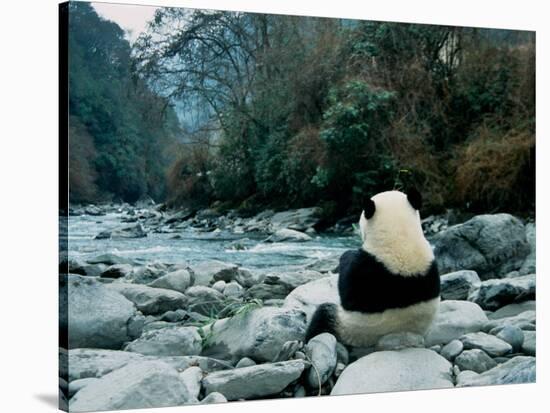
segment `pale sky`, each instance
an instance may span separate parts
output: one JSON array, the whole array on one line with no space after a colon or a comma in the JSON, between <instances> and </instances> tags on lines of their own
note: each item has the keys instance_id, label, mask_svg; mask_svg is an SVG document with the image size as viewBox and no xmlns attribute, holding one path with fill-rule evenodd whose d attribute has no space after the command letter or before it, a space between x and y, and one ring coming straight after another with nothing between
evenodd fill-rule
<instances>
[{"instance_id":1,"label":"pale sky","mask_svg":"<svg viewBox=\"0 0 550 413\"><path fill-rule=\"evenodd\" d=\"M101 17L116 23L125 31L129 32L128 39L132 44L135 41L141 32L145 31L147 22L153 18L155 11L159 8L155 6L135 5L93 2L92 6Z\"/></svg>"}]
</instances>

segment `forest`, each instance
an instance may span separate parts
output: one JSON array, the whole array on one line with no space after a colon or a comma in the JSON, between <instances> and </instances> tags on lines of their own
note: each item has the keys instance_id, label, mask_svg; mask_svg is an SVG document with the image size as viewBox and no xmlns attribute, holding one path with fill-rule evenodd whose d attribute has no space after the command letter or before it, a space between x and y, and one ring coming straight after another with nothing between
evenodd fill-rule
<instances>
[{"instance_id":1,"label":"forest","mask_svg":"<svg viewBox=\"0 0 550 413\"><path fill-rule=\"evenodd\" d=\"M146 196L173 207L235 209L244 215L268 208L280 209L320 206L327 217L338 217L359 211L365 198L381 191L414 185L423 192L427 211L435 214L451 208L478 213L504 211L526 216L535 215L535 33L519 31L169 8L158 9L148 28L131 46L118 25L99 17L89 3L71 3L69 28L70 132L70 197L71 203L134 202Z\"/></svg>"}]
</instances>

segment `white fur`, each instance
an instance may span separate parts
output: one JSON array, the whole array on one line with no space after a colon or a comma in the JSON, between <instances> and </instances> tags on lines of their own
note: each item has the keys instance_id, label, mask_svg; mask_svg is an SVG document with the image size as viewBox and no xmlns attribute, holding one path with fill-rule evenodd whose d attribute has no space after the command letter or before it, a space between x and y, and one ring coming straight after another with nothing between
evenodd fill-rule
<instances>
[{"instance_id":1,"label":"white fur","mask_svg":"<svg viewBox=\"0 0 550 413\"><path fill-rule=\"evenodd\" d=\"M372 199L375 204L375 213L368 221L362 212L359 223L361 235L363 242L362 248L383 263L391 272L404 276L424 273L428 270L434 258L433 251L423 234L419 212L410 205L406 195L398 191L387 191L375 195Z\"/></svg>"},{"instance_id":2,"label":"white fur","mask_svg":"<svg viewBox=\"0 0 550 413\"><path fill-rule=\"evenodd\" d=\"M344 310L341 306L337 306L336 331L343 342L349 345L360 347L367 347L374 346L383 335L398 332L410 332L424 335L427 331L432 322L439 307L439 297L433 299L412 305L406 308L394 309L390 309L380 313L373 313L369 314L353 311Z\"/></svg>"}]
</instances>

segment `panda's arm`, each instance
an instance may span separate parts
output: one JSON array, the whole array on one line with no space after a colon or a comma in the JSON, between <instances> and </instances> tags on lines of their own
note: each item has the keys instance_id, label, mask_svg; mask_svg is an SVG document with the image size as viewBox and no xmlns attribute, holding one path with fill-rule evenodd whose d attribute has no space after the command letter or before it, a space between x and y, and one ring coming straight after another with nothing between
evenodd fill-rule
<instances>
[{"instance_id":1,"label":"panda's arm","mask_svg":"<svg viewBox=\"0 0 550 413\"><path fill-rule=\"evenodd\" d=\"M367 272L369 271L369 255L360 250L352 250L344 253L340 259L339 272L338 287L341 303L343 308L349 311L363 311L365 306L365 299L368 295L369 287L366 283L369 279Z\"/></svg>"}]
</instances>

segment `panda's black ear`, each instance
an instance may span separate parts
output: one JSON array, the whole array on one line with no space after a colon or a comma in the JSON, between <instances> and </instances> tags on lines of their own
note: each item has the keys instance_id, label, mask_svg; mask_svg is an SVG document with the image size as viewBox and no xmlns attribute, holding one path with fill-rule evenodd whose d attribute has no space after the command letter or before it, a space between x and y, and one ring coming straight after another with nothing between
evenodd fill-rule
<instances>
[{"instance_id":1,"label":"panda's black ear","mask_svg":"<svg viewBox=\"0 0 550 413\"><path fill-rule=\"evenodd\" d=\"M409 202L414 209L419 210L421 209L422 205L422 197L420 193L416 188L412 187L412 188L408 189L406 194Z\"/></svg>"},{"instance_id":2,"label":"panda's black ear","mask_svg":"<svg viewBox=\"0 0 550 413\"><path fill-rule=\"evenodd\" d=\"M371 219L375 212L375 204L373 200L369 198L365 202L363 208L366 220L367 219Z\"/></svg>"}]
</instances>

